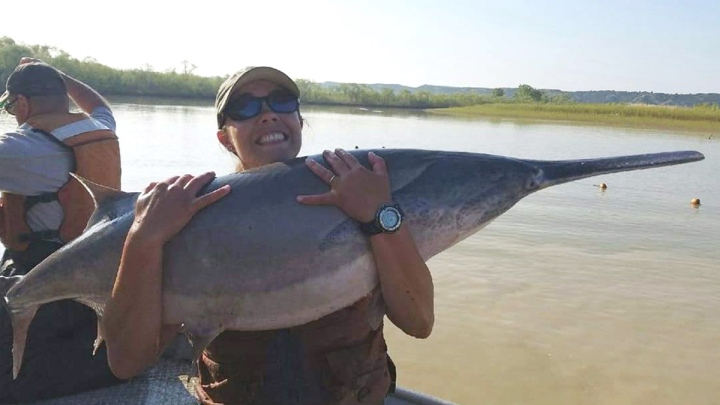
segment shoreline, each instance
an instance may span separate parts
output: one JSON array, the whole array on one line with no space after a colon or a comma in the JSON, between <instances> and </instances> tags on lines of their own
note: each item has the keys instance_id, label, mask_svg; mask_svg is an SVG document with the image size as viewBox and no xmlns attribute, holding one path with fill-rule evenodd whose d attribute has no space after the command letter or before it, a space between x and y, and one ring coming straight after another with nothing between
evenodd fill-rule
<instances>
[{"instance_id":1,"label":"shoreline","mask_svg":"<svg viewBox=\"0 0 720 405\"><path fill-rule=\"evenodd\" d=\"M476 118L499 118L531 120L541 122L546 121L639 128L680 130L704 133L720 133L720 110L716 110L711 107L676 107L636 104L579 104L491 103L462 107L427 108L384 104L382 105L356 103L304 101L300 106L317 107L340 107L373 110L381 109L406 111L471 119ZM107 96L110 102L127 102L139 104L170 105L213 106L214 99L205 98L112 95Z\"/></svg>"},{"instance_id":2,"label":"shoreline","mask_svg":"<svg viewBox=\"0 0 720 405\"><path fill-rule=\"evenodd\" d=\"M169 105L173 103L180 105L193 105L202 106L206 105L210 106L214 105L215 98L200 97L196 98L168 96L151 96L137 95L115 94L107 94L105 97L111 102L126 102L131 101L140 104L152 104ZM319 106L364 108L369 110L378 109L393 109L408 110L425 111L431 109L445 109L446 107L405 106L388 104L375 104L349 103L325 101L305 101L301 99L301 106Z\"/></svg>"}]
</instances>

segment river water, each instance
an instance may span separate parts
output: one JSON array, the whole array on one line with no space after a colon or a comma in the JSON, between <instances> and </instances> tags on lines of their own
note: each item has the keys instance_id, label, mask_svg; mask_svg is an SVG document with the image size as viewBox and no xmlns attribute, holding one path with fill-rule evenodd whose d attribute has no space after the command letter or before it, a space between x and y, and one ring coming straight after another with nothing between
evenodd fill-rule
<instances>
[{"instance_id":1,"label":"river water","mask_svg":"<svg viewBox=\"0 0 720 405\"><path fill-rule=\"evenodd\" d=\"M681 133L667 131L510 120L459 119L415 112L306 107L303 155L318 153L327 148L415 148L478 152L534 159L574 159L678 150L699 150L707 159L693 164L591 178L544 190L525 199L478 234L428 261L435 281L436 324L430 339L418 340L407 336L386 321L389 350L398 367L398 384L463 404L715 404L720 402L720 194L720 135ZM215 170L219 175L233 171L234 162L216 140L214 111L210 105L143 104L130 100L119 100L113 104L121 140L124 189L136 191L152 181L179 174ZM0 131L15 127L10 116L0 116ZM701 198L702 206L691 207L691 198ZM594 186L602 181L609 186L605 192Z\"/></svg>"}]
</instances>

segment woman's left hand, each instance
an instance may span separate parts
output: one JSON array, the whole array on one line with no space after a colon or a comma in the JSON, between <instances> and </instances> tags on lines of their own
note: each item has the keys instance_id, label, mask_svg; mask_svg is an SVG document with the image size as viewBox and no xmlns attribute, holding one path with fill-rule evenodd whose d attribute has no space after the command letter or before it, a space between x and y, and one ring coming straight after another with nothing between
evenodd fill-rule
<instances>
[{"instance_id":1,"label":"woman's left hand","mask_svg":"<svg viewBox=\"0 0 720 405\"><path fill-rule=\"evenodd\" d=\"M323 152L323 157L332 170L327 169L310 158L305 161L311 171L330 185L331 189L328 193L313 195L302 195L297 197L298 202L309 205L333 205L338 207L348 216L360 222L368 222L374 220L377 209L383 204L391 203L391 195L389 179L384 160L372 152L367 155L372 167L372 172L364 167L354 156L342 149L336 149L335 152L327 151Z\"/></svg>"}]
</instances>

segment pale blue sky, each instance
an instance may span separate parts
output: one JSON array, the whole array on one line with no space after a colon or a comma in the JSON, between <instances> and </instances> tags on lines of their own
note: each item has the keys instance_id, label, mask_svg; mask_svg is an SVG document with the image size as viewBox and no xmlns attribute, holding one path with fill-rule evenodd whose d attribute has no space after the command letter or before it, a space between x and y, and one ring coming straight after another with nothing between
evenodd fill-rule
<instances>
[{"instance_id":1,"label":"pale blue sky","mask_svg":"<svg viewBox=\"0 0 720 405\"><path fill-rule=\"evenodd\" d=\"M160 72L188 60L197 66L196 73L203 75L225 75L248 65L272 65L285 71L292 77L313 80L370 83L396 83L414 86L425 84L484 87L514 87L523 82L539 88L555 88L563 90L615 90L681 93L720 92L720 0L654 1L637 0L577 1L556 0L534 1L519 0L499 1L337 1L315 0L162 2L131 0L119 2L35 0L28 11L28 1L2 4L3 18L0 33L27 44L46 44L60 48L81 59L89 55L107 65L120 68L136 68L148 63Z\"/></svg>"}]
</instances>

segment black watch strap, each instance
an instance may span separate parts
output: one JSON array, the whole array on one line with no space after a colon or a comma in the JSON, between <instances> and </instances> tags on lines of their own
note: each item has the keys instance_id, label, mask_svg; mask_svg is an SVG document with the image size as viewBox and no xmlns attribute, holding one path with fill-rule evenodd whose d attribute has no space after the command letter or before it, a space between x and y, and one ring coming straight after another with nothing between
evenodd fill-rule
<instances>
[{"instance_id":1,"label":"black watch strap","mask_svg":"<svg viewBox=\"0 0 720 405\"><path fill-rule=\"evenodd\" d=\"M379 224L377 219L373 219L372 221L364 223L361 223L361 229L363 233L367 236L373 236L382 233L383 231L382 227Z\"/></svg>"},{"instance_id":2,"label":"black watch strap","mask_svg":"<svg viewBox=\"0 0 720 405\"><path fill-rule=\"evenodd\" d=\"M383 233L391 233L396 232L400 225L401 225L404 214L402 210L398 204L384 204L379 207L373 220L365 223L361 223L361 229L363 233L367 236L372 236ZM397 229L389 230L384 229L380 222L380 215L387 207L393 208L397 210L400 216L400 222Z\"/></svg>"}]
</instances>

